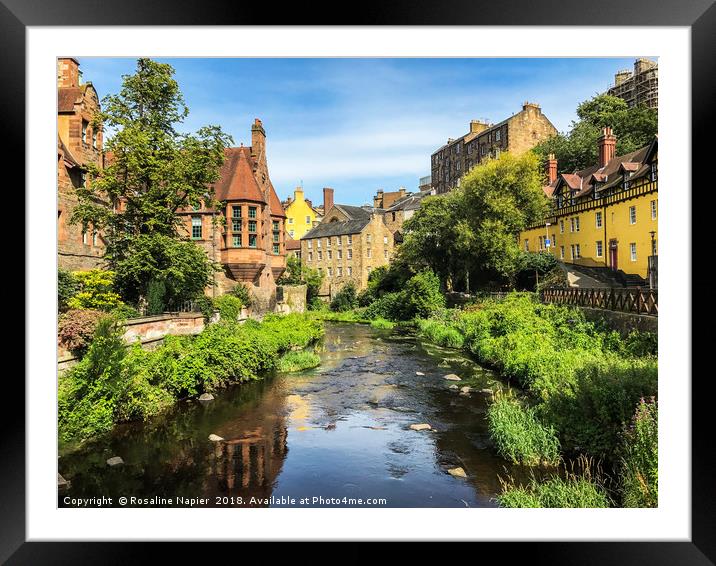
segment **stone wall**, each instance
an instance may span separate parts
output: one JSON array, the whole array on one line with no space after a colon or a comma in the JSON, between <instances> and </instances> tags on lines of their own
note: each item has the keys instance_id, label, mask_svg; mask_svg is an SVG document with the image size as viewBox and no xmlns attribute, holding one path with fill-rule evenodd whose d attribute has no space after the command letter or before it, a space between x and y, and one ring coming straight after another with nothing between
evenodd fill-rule
<instances>
[{"instance_id":1,"label":"stone wall","mask_svg":"<svg viewBox=\"0 0 716 566\"><path fill-rule=\"evenodd\" d=\"M306 285L285 285L282 287L283 291L283 299L277 302L275 309L275 312L284 314L295 313L302 313L306 311L307 287Z\"/></svg>"},{"instance_id":2,"label":"stone wall","mask_svg":"<svg viewBox=\"0 0 716 566\"><path fill-rule=\"evenodd\" d=\"M628 335L631 330L635 330L652 332L658 334L658 317L649 315L645 315L584 307L575 307L582 310L588 320L595 322L603 320L610 328L617 331L623 336Z\"/></svg>"}]
</instances>

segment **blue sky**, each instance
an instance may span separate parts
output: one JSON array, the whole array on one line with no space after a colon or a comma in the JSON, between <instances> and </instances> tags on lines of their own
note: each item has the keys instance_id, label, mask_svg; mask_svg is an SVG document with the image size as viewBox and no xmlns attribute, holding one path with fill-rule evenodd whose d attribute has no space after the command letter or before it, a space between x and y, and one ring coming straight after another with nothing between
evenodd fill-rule
<instances>
[{"instance_id":1,"label":"blue sky","mask_svg":"<svg viewBox=\"0 0 716 566\"><path fill-rule=\"evenodd\" d=\"M270 176L282 200L302 181L307 197L320 204L323 186L335 188L335 202L360 205L369 202L379 187L388 192L402 186L416 191L419 178L430 174L430 154L449 138L466 134L470 119L486 118L496 123L521 110L524 101L536 102L560 132L568 129L578 103L608 89L617 70L632 68L635 57L600 59L583 58L529 59L350 59L328 58L300 59L158 59L172 65L191 114L180 129L193 131L207 124L220 125L238 144L250 145L250 124L260 117L267 133L267 152ZM122 75L134 72L135 58L79 58L84 81L92 81L101 98L120 89Z\"/></svg>"}]
</instances>

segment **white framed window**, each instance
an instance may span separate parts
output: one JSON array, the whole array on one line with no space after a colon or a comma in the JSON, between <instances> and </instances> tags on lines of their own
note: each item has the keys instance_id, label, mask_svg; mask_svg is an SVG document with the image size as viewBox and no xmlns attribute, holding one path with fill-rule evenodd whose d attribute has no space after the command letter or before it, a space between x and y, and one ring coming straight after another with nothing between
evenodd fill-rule
<instances>
[{"instance_id":1,"label":"white framed window","mask_svg":"<svg viewBox=\"0 0 716 566\"><path fill-rule=\"evenodd\" d=\"M202 220L201 216L192 216L192 239L202 239Z\"/></svg>"},{"instance_id":2,"label":"white framed window","mask_svg":"<svg viewBox=\"0 0 716 566\"><path fill-rule=\"evenodd\" d=\"M333 268L329 267L327 269L327 275L329 278L332 277L332 269Z\"/></svg>"},{"instance_id":3,"label":"white framed window","mask_svg":"<svg viewBox=\"0 0 716 566\"><path fill-rule=\"evenodd\" d=\"M310 225L311 223L311 218L310 216L306 216L306 224Z\"/></svg>"},{"instance_id":4,"label":"white framed window","mask_svg":"<svg viewBox=\"0 0 716 566\"><path fill-rule=\"evenodd\" d=\"M97 133L93 128L92 137L92 147L95 149L97 149Z\"/></svg>"},{"instance_id":5,"label":"white framed window","mask_svg":"<svg viewBox=\"0 0 716 566\"><path fill-rule=\"evenodd\" d=\"M294 219L293 218L289 218L288 221L289 224L293 224L294 223Z\"/></svg>"},{"instance_id":6,"label":"white framed window","mask_svg":"<svg viewBox=\"0 0 716 566\"><path fill-rule=\"evenodd\" d=\"M98 233L97 231L93 231L92 236L92 244L93 246L97 246L98 244Z\"/></svg>"},{"instance_id":7,"label":"white framed window","mask_svg":"<svg viewBox=\"0 0 716 566\"><path fill-rule=\"evenodd\" d=\"M575 258L575 247L573 243L571 246L570 244L570 259L574 260Z\"/></svg>"},{"instance_id":8,"label":"white framed window","mask_svg":"<svg viewBox=\"0 0 716 566\"><path fill-rule=\"evenodd\" d=\"M389 244L388 243L388 237L386 236L384 236L383 240L385 245Z\"/></svg>"},{"instance_id":9,"label":"white framed window","mask_svg":"<svg viewBox=\"0 0 716 566\"><path fill-rule=\"evenodd\" d=\"M637 261L637 250L636 243L630 243L630 259L633 263Z\"/></svg>"},{"instance_id":10,"label":"white framed window","mask_svg":"<svg viewBox=\"0 0 716 566\"><path fill-rule=\"evenodd\" d=\"M312 240L308 240L307 243L307 245L308 249L312 249L312 242L313 244Z\"/></svg>"},{"instance_id":11,"label":"white framed window","mask_svg":"<svg viewBox=\"0 0 716 566\"><path fill-rule=\"evenodd\" d=\"M308 261L311 262L313 261L313 252L308 252Z\"/></svg>"},{"instance_id":12,"label":"white framed window","mask_svg":"<svg viewBox=\"0 0 716 566\"><path fill-rule=\"evenodd\" d=\"M575 257L576 259L580 259L581 257L581 251L580 244L575 244L575 253L576 253Z\"/></svg>"},{"instance_id":13,"label":"white framed window","mask_svg":"<svg viewBox=\"0 0 716 566\"><path fill-rule=\"evenodd\" d=\"M338 247L341 247L342 245L342 236L338 236L337 238L336 236L336 242Z\"/></svg>"},{"instance_id":14,"label":"white framed window","mask_svg":"<svg viewBox=\"0 0 716 566\"><path fill-rule=\"evenodd\" d=\"M564 220L560 220L559 224L560 228L560 233L564 233Z\"/></svg>"},{"instance_id":15,"label":"white framed window","mask_svg":"<svg viewBox=\"0 0 716 566\"><path fill-rule=\"evenodd\" d=\"M564 259L565 255L565 248L564 246L560 246L560 259Z\"/></svg>"},{"instance_id":16,"label":"white framed window","mask_svg":"<svg viewBox=\"0 0 716 566\"><path fill-rule=\"evenodd\" d=\"M326 239L326 247L329 248L331 247L331 238L329 237L327 238Z\"/></svg>"},{"instance_id":17,"label":"white framed window","mask_svg":"<svg viewBox=\"0 0 716 566\"><path fill-rule=\"evenodd\" d=\"M578 232L580 231L580 221L579 217L575 217L575 231Z\"/></svg>"},{"instance_id":18,"label":"white framed window","mask_svg":"<svg viewBox=\"0 0 716 566\"><path fill-rule=\"evenodd\" d=\"M367 251L367 258L371 258L372 256L372 252L371 248L367 248L366 253Z\"/></svg>"},{"instance_id":19,"label":"white framed window","mask_svg":"<svg viewBox=\"0 0 716 566\"><path fill-rule=\"evenodd\" d=\"M601 240L597 241L596 242L595 247L595 251L596 257L603 257L603 244Z\"/></svg>"},{"instance_id":20,"label":"white framed window","mask_svg":"<svg viewBox=\"0 0 716 566\"><path fill-rule=\"evenodd\" d=\"M372 241L372 234L367 234L366 237L366 241L367 243L371 243Z\"/></svg>"},{"instance_id":21,"label":"white framed window","mask_svg":"<svg viewBox=\"0 0 716 566\"><path fill-rule=\"evenodd\" d=\"M352 245L352 235L348 235L347 237L347 241L348 245Z\"/></svg>"},{"instance_id":22,"label":"white framed window","mask_svg":"<svg viewBox=\"0 0 716 566\"><path fill-rule=\"evenodd\" d=\"M338 266L340 267L337 267L337 275L338 277L342 277L342 267Z\"/></svg>"},{"instance_id":23,"label":"white framed window","mask_svg":"<svg viewBox=\"0 0 716 566\"><path fill-rule=\"evenodd\" d=\"M602 226L602 212L598 210L595 214L595 227L597 228L601 228Z\"/></svg>"},{"instance_id":24,"label":"white framed window","mask_svg":"<svg viewBox=\"0 0 716 566\"><path fill-rule=\"evenodd\" d=\"M342 259L342 250L337 250L337 259Z\"/></svg>"},{"instance_id":25,"label":"white framed window","mask_svg":"<svg viewBox=\"0 0 716 566\"><path fill-rule=\"evenodd\" d=\"M347 268L347 274L348 276L352 276L352 268L353 267L349 266Z\"/></svg>"},{"instance_id":26,"label":"white framed window","mask_svg":"<svg viewBox=\"0 0 716 566\"><path fill-rule=\"evenodd\" d=\"M317 241L317 248L319 248L320 250L321 246L321 241L319 238Z\"/></svg>"},{"instance_id":27,"label":"white framed window","mask_svg":"<svg viewBox=\"0 0 716 566\"><path fill-rule=\"evenodd\" d=\"M86 230L83 230L82 233L82 242L84 245L88 245L88 234Z\"/></svg>"},{"instance_id":28,"label":"white framed window","mask_svg":"<svg viewBox=\"0 0 716 566\"><path fill-rule=\"evenodd\" d=\"M290 230L289 233L292 238L294 237L294 230Z\"/></svg>"},{"instance_id":29,"label":"white framed window","mask_svg":"<svg viewBox=\"0 0 716 566\"><path fill-rule=\"evenodd\" d=\"M652 221L657 219L657 201L653 199L650 203L651 217Z\"/></svg>"},{"instance_id":30,"label":"white framed window","mask_svg":"<svg viewBox=\"0 0 716 566\"><path fill-rule=\"evenodd\" d=\"M347 259L352 259L353 255L353 251L352 249L348 249L347 252Z\"/></svg>"},{"instance_id":31,"label":"white framed window","mask_svg":"<svg viewBox=\"0 0 716 566\"><path fill-rule=\"evenodd\" d=\"M81 141L86 144L87 142L87 131L89 123L85 120L82 120L81 127Z\"/></svg>"},{"instance_id":32,"label":"white framed window","mask_svg":"<svg viewBox=\"0 0 716 566\"><path fill-rule=\"evenodd\" d=\"M629 221L631 225L637 224L636 223L636 206L632 206L630 207L629 208Z\"/></svg>"},{"instance_id":33,"label":"white framed window","mask_svg":"<svg viewBox=\"0 0 716 566\"><path fill-rule=\"evenodd\" d=\"M332 259L332 252L333 251L329 250L327 252L327 259L330 260Z\"/></svg>"},{"instance_id":34,"label":"white framed window","mask_svg":"<svg viewBox=\"0 0 716 566\"><path fill-rule=\"evenodd\" d=\"M318 251L318 259L320 262L323 258L322 253L322 251Z\"/></svg>"},{"instance_id":35,"label":"white framed window","mask_svg":"<svg viewBox=\"0 0 716 566\"><path fill-rule=\"evenodd\" d=\"M572 234L575 230L575 220L572 216L572 218L570 218L570 232L572 232Z\"/></svg>"}]
</instances>

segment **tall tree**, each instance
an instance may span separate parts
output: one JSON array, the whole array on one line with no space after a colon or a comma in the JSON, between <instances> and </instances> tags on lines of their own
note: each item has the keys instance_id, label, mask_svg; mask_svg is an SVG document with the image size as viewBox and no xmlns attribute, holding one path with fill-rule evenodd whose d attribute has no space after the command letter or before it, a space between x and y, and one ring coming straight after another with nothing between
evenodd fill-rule
<instances>
[{"instance_id":1,"label":"tall tree","mask_svg":"<svg viewBox=\"0 0 716 566\"><path fill-rule=\"evenodd\" d=\"M625 101L618 97L602 94L581 103L577 109L578 119L572 122L569 133L561 133L538 144L534 150L540 157L543 164L546 160L548 154L552 153L558 158L558 171L570 173L591 166L598 161L598 140L602 133L602 127L610 126L617 139L616 155L626 154L650 143L658 130L658 118L656 110L641 106L629 108Z\"/></svg>"},{"instance_id":2,"label":"tall tree","mask_svg":"<svg viewBox=\"0 0 716 566\"><path fill-rule=\"evenodd\" d=\"M530 152L516 157L505 152L497 159L489 160L476 167L462 179L461 187L445 195L426 198L420 208L405 224L405 240L398 253L402 260L418 268L429 267L437 274L447 289L475 287L506 281L512 276L518 264L519 254L517 234L524 227L541 219L546 211L546 198L541 188L537 157Z\"/></svg>"},{"instance_id":3,"label":"tall tree","mask_svg":"<svg viewBox=\"0 0 716 566\"><path fill-rule=\"evenodd\" d=\"M176 288L177 269L170 270L167 258L185 257L182 264L186 269L199 270L178 279L209 281L212 268L207 257L202 263L194 251L181 246L193 246L179 228L181 221L176 212L186 206L197 206L203 201L209 205L214 204L210 186L217 180L225 149L233 140L217 126L202 127L195 134L181 133L177 129L189 112L171 66L144 58L137 61L134 75L124 75L120 92L103 98L102 110L94 119L95 126L108 128L112 133L105 145L106 163L104 168L89 168L89 185L78 189L79 204L73 214L73 221L102 230L107 245L106 258L110 267L118 272L118 284L132 299L145 294L151 280L175 280L167 289ZM186 292L179 290L177 298Z\"/></svg>"}]
</instances>

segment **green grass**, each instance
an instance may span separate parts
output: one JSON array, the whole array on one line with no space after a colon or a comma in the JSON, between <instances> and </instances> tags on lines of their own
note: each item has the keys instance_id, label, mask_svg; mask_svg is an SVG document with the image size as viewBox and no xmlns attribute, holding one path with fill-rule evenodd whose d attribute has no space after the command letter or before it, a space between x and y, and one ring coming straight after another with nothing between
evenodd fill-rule
<instances>
[{"instance_id":1,"label":"green grass","mask_svg":"<svg viewBox=\"0 0 716 566\"><path fill-rule=\"evenodd\" d=\"M464 337L458 329L440 320L431 319L421 320L417 320L418 334L429 341L443 347L459 349L463 347L464 343Z\"/></svg>"},{"instance_id":2,"label":"green grass","mask_svg":"<svg viewBox=\"0 0 716 566\"><path fill-rule=\"evenodd\" d=\"M368 324L372 321L364 316L364 309L360 308L351 311L335 312L327 310L318 310L308 311L308 315L315 320L339 322L362 323Z\"/></svg>"},{"instance_id":3,"label":"green grass","mask_svg":"<svg viewBox=\"0 0 716 566\"><path fill-rule=\"evenodd\" d=\"M518 400L501 395L489 407L487 416L490 435L500 455L506 459L518 464L535 465L542 463L554 465L560 461L560 443L553 427L543 425L535 415L534 409L523 407Z\"/></svg>"},{"instance_id":4,"label":"green grass","mask_svg":"<svg viewBox=\"0 0 716 566\"><path fill-rule=\"evenodd\" d=\"M497 498L500 507L521 508L605 508L610 506L610 499L601 487L586 476L569 475L566 479L558 476L554 476L546 480L538 481L534 478L526 485L512 486L505 489Z\"/></svg>"},{"instance_id":5,"label":"green grass","mask_svg":"<svg viewBox=\"0 0 716 566\"><path fill-rule=\"evenodd\" d=\"M379 329L393 329L396 325L396 323L390 321L383 318L377 318L371 321L371 327Z\"/></svg>"},{"instance_id":6,"label":"green grass","mask_svg":"<svg viewBox=\"0 0 716 566\"><path fill-rule=\"evenodd\" d=\"M308 351L292 351L279 358L276 364L276 370L283 373L295 372L319 366L320 364L320 356L314 352Z\"/></svg>"}]
</instances>

